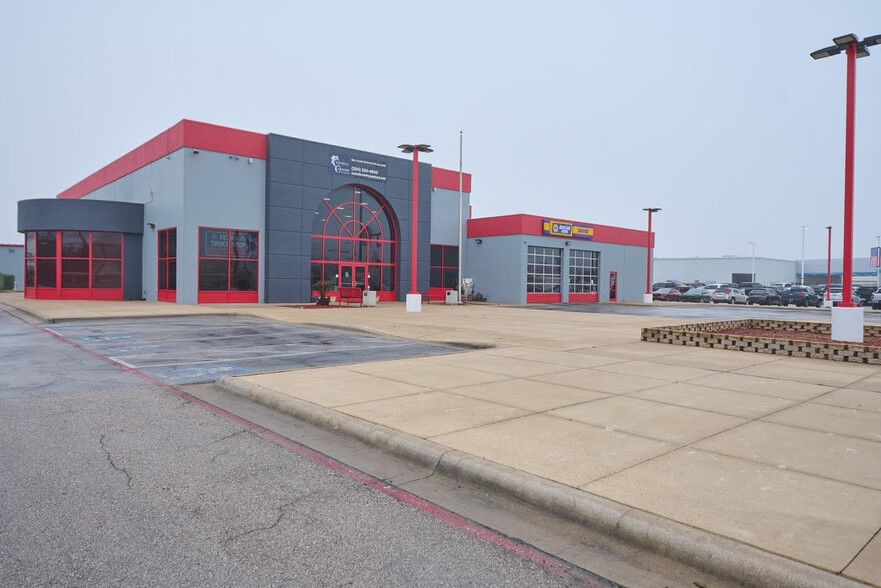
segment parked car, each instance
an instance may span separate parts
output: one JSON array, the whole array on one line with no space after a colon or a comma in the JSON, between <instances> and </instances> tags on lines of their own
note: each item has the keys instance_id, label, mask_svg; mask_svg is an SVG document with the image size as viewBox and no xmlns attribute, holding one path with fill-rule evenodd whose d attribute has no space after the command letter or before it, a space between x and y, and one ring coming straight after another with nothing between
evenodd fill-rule
<instances>
[{"instance_id":1,"label":"parked car","mask_svg":"<svg viewBox=\"0 0 881 588\"><path fill-rule=\"evenodd\" d=\"M704 286L705 289L709 291L711 295L716 289L724 287L731 287L731 285L727 283L709 283Z\"/></svg>"},{"instance_id":2,"label":"parked car","mask_svg":"<svg viewBox=\"0 0 881 588\"><path fill-rule=\"evenodd\" d=\"M784 290L793 286L793 283L787 282L775 282L777 283L772 283L768 285L772 287L773 287L779 290Z\"/></svg>"},{"instance_id":3,"label":"parked car","mask_svg":"<svg viewBox=\"0 0 881 588\"><path fill-rule=\"evenodd\" d=\"M855 293L862 299L863 305L871 303L871 298L876 290L876 286L866 285L861 285L855 288Z\"/></svg>"},{"instance_id":4,"label":"parked car","mask_svg":"<svg viewBox=\"0 0 881 588\"><path fill-rule=\"evenodd\" d=\"M833 306L839 306L843 299L843 286L832 286L830 289L830 297ZM863 299L853 290L851 296L852 303L856 306L863 306Z\"/></svg>"},{"instance_id":5,"label":"parked car","mask_svg":"<svg viewBox=\"0 0 881 588\"><path fill-rule=\"evenodd\" d=\"M661 288L671 288L678 289L682 285L680 281L676 280L669 280L662 282L657 282L652 284L652 290L653 292Z\"/></svg>"},{"instance_id":6,"label":"parked car","mask_svg":"<svg viewBox=\"0 0 881 588\"><path fill-rule=\"evenodd\" d=\"M677 288L668 287L664 287L658 289L654 291L652 296L653 300L670 301L681 301L681 294Z\"/></svg>"},{"instance_id":7,"label":"parked car","mask_svg":"<svg viewBox=\"0 0 881 588\"><path fill-rule=\"evenodd\" d=\"M821 307L823 300L810 286L795 285L786 290L783 299L784 306L791 304L800 307L814 306Z\"/></svg>"},{"instance_id":8,"label":"parked car","mask_svg":"<svg viewBox=\"0 0 881 588\"><path fill-rule=\"evenodd\" d=\"M747 304L747 297L740 288L725 287L717 288L714 292L712 298L712 303Z\"/></svg>"},{"instance_id":9,"label":"parked car","mask_svg":"<svg viewBox=\"0 0 881 588\"><path fill-rule=\"evenodd\" d=\"M747 297L753 289L764 288L763 284L756 282L746 282L739 284L739 288L743 290Z\"/></svg>"},{"instance_id":10,"label":"parked car","mask_svg":"<svg viewBox=\"0 0 881 588\"><path fill-rule=\"evenodd\" d=\"M690 289L682 295L681 300L684 302L690 302L709 303L711 300L711 293L704 288L700 287Z\"/></svg>"},{"instance_id":11,"label":"parked car","mask_svg":"<svg viewBox=\"0 0 881 588\"><path fill-rule=\"evenodd\" d=\"M775 288L767 287L765 288L753 288L747 296L747 303L750 305L754 304L765 305L782 305L782 299L778 291Z\"/></svg>"},{"instance_id":12,"label":"parked car","mask_svg":"<svg viewBox=\"0 0 881 588\"><path fill-rule=\"evenodd\" d=\"M881 288L879 288L872 294L871 301L871 305L872 309L877 310L881 309Z\"/></svg>"}]
</instances>

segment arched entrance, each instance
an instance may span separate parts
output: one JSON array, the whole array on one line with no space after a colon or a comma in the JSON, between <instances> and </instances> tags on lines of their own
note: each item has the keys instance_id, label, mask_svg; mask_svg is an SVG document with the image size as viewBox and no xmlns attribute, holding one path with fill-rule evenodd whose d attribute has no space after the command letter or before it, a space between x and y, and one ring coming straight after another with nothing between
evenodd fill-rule
<instances>
[{"instance_id":1,"label":"arched entrance","mask_svg":"<svg viewBox=\"0 0 881 588\"><path fill-rule=\"evenodd\" d=\"M380 195L364 186L349 184L334 190L325 198L315 211L312 230L311 283L328 280L334 284L334 288L354 286L376 291L378 300L396 300L396 274L398 235L396 219L390 207Z\"/></svg>"}]
</instances>

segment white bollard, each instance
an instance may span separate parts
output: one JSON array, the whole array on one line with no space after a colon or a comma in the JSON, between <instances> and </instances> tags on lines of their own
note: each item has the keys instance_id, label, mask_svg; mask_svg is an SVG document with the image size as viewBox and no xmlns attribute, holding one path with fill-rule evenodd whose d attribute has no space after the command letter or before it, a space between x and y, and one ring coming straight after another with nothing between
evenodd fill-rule
<instances>
[{"instance_id":1,"label":"white bollard","mask_svg":"<svg viewBox=\"0 0 881 588\"><path fill-rule=\"evenodd\" d=\"M422 308L422 298L421 294L415 293L417 294L408 293L406 296L406 312L421 312Z\"/></svg>"},{"instance_id":2,"label":"white bollard","mask_svg":"<svg viewBox=\"0 0 881 588\"><path fill-rule=\"evenodd\" d=\"M864 339L864 307L839 307L832 307L832 340L856 343L863 343Z\"/></svg>"}]
</instances>

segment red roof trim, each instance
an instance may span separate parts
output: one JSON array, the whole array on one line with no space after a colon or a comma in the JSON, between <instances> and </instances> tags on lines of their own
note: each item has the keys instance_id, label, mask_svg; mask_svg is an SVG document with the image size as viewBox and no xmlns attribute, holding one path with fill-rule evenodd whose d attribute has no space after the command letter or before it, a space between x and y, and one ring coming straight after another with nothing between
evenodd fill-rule
<instances>
[{"instance_id":1,"label":"red roof trim","mask_svg":"<svg viewBox=\"0 0 881 588\"><path fill-rule=\"evenodd\" d=\"M432 187L457 191L459 190L459 172L437 167L432 167L432 174L431 183ZM471 174L463 172L462 177L463 192L471 194Z\"/></svg>"},{"instance_id":2,"label":"red roof trim","mask_svg":"<svg viewBox=\"0 0 881 588\"><path fill-rule=\"evenodd\" d=\"M59 194L56 198L65 199L78 199L123 177L183 147L195 148L266 160L266 135L257 133L188 120L182 120L171 128L138 147Z\"/></svg>"},{"instance_id":3,"label":"red roof trim","mask_svg":"<svg viewBox=\"0 0 881 588\"><path fill-rule=\"evenodd\" d=\"M646 247L647 241L647 231L630 229L589 223L522 214L470 219L467 223L467 234L468 238L516 235L522 235L545 236L542 231L542 221L546 219L571 223L586 224L594 227L594 235L593 242ZM569 238L570 241L587 243L591 241L574 238ZM562 241L567 239L561 237L553 237Z\"/></svg>"},{"instance_id":4,"label":"red roof trim","mask_svg":"<svg viewBox=\"0 0 881 588\"><path fill-rule=\"evenodd\" d=\"M24 248L24 245L22 244L2 243L0 243L0 247L13 247Z\"/></svg>"}]
</instances>

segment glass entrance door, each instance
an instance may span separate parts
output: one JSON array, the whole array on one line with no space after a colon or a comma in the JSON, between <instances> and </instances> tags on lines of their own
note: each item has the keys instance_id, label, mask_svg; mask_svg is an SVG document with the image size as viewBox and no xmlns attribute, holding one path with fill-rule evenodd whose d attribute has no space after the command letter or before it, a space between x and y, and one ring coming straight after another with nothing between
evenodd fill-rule
<instances>
[{"instance_id":1,"label":"glass entrance door","mask_svg":"<svg viewBox=\"0 0 881 588\"><path fill-rule=\"evenodd\" d=\"M341 265L338 277L338 287L357 287L362 288L362 290L366 289L367 265Z\"/></svg>"}]
</instances>

